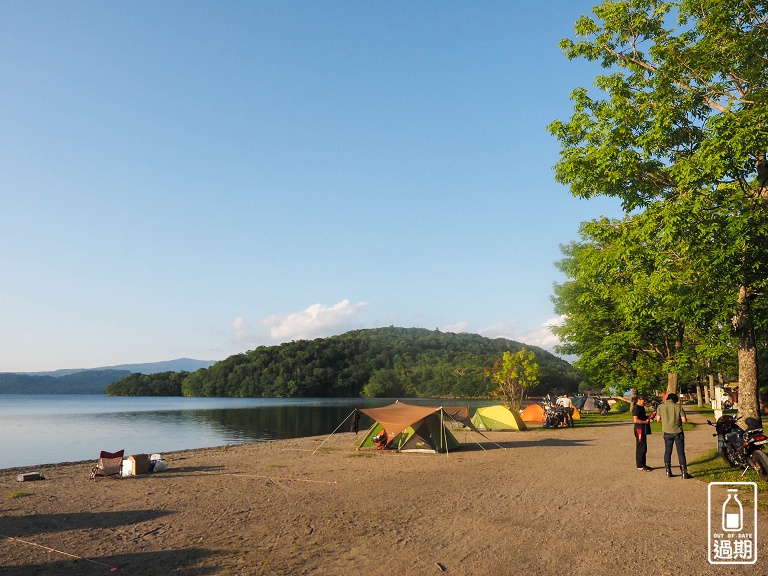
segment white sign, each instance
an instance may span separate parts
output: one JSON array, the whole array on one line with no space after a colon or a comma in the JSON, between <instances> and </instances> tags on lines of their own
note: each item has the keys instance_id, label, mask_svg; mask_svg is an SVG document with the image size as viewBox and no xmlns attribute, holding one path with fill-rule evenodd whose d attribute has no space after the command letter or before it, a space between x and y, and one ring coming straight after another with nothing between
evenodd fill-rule
<instances>
[{"instance_id":1,"label":"white sign","mask_svg":"<svg viewBox=\"0 0 768 576\"><path fill-rule=\"evenodd\" d=\"M753 482L710 482L708 489L708 521L709 525L708 536L708 560L710 564L755 564L757 560L757 485Z\"/></svg>"}]
</instances>

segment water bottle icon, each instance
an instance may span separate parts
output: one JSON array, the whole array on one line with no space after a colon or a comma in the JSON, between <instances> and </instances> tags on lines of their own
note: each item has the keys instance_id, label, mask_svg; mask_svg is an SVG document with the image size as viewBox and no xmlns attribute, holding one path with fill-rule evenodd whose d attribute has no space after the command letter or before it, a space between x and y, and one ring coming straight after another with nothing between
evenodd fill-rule
<instances>
[{"instance_id":1,"label":"water bottle icon","mask_svg":"<svg viewBox=\"0 0 768 576\"><path fill-rule=\"evenodd\" d=\"M728 496L723 505L722 510L722 527L724 532L737 532L743 530L743 508L741 503L738 498L738 489L727 489Z\"/></svg>"}]
</instances>

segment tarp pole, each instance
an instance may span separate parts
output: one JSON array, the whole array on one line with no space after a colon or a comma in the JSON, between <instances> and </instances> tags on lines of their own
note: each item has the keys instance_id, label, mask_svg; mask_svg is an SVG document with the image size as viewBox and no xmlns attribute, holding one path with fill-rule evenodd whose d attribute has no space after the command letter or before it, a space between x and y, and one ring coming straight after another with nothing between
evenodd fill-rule
<instances>
[{"instance_id":1,"label":"tarp pole","mask_svg":"<svg viewBox=\"0 0 768 576\"><path fill-rule=\"evenodd\" d=\"M493 441L477 429L477 433L490 442L500 448L505 450L506 448ZM473 437L473 441L485 451L487 451L483 445L477 440ZM457 424L462 426L462 423L457 420L450 415L447 415ZM468 429L465 433L465 439L470 431Z\"/></svg>"},{"instance_id":2,"label":"tarp pole","mask_svg":"<svg viewBox=\"0 0 768 576\"><path fill-rule=\"evenodd\" d=\"M319 448L331 438L331 436L337 432L352 415L354 415L357 410L358 409L356 409L351 412L323 442L319 445L317 447L312 453L312 454L316 453Z\"/></svg>"},{"instance_id":3,"label":"tarp pole","mask_svg":"<svg viewBox=\"0 0 768 576\"><path fill-rule=\"evenodd\" d=\"M446 429L444 423L444 411L442 407L440 407L440 413L441 431L442 441L445 448L446 456L448 458L448 449Z\"/></svg>"}]
</instances>

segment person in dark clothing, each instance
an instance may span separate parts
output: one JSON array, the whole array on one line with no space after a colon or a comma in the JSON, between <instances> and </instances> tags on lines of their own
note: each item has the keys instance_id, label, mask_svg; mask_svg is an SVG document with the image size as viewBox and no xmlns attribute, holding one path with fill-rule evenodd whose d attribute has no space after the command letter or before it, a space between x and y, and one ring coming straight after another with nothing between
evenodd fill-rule
<instances>
[{"instance_id":1,"label":"person in dark clothing","mask_svg":"<svg viewBox=\"0 0 768 576\"><path fill-rule=\"evenodd\" d=\"M634 434L636 441L636 465L638 470L649 472L653 470L646 465L647 447L647 436L650 427L650 423L655 417L655 412L648 417L645 411L645 396L639 396L633 409Z\"/></svg>"}]
</instances>

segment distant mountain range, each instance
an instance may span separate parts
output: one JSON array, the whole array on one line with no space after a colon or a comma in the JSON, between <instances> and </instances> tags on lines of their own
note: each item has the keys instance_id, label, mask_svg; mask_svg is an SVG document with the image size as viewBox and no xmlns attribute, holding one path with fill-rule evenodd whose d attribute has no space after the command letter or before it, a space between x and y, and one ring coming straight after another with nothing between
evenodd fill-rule
<instances>
[{"instance_id":1,"label":"distant mountain range","mask_svg":"<svg viewBox=\"0 0 768 576\"><path fill-rule=\"evenodd\" d=\"M0 373L0 394L102 394L107 386L133 373L152 374L162 372L193 372L201 368L207 368L217 362L183 358L174 360L148 363L130 364L84 369L63 369L45 372L23 373Z\"/></svg>"},{"instance_id":2,"label":"distant mountain range","mask_svg":"<svg viewBox=\"0 0 768 576\"><path fill-rule=\"evenodd\" d=\"M94 368L66 369L44 372L17 372L16 374L39 376L48 376L59 377L89 371L116 370L134 373L150 374L171 371L185 371L192 372L202 368L207 368L214 364L216 361L197 360L188 358L182 358L173 360L148 363L125 364L119 365L98 367Z\"/></svg>"}]
</instances>

